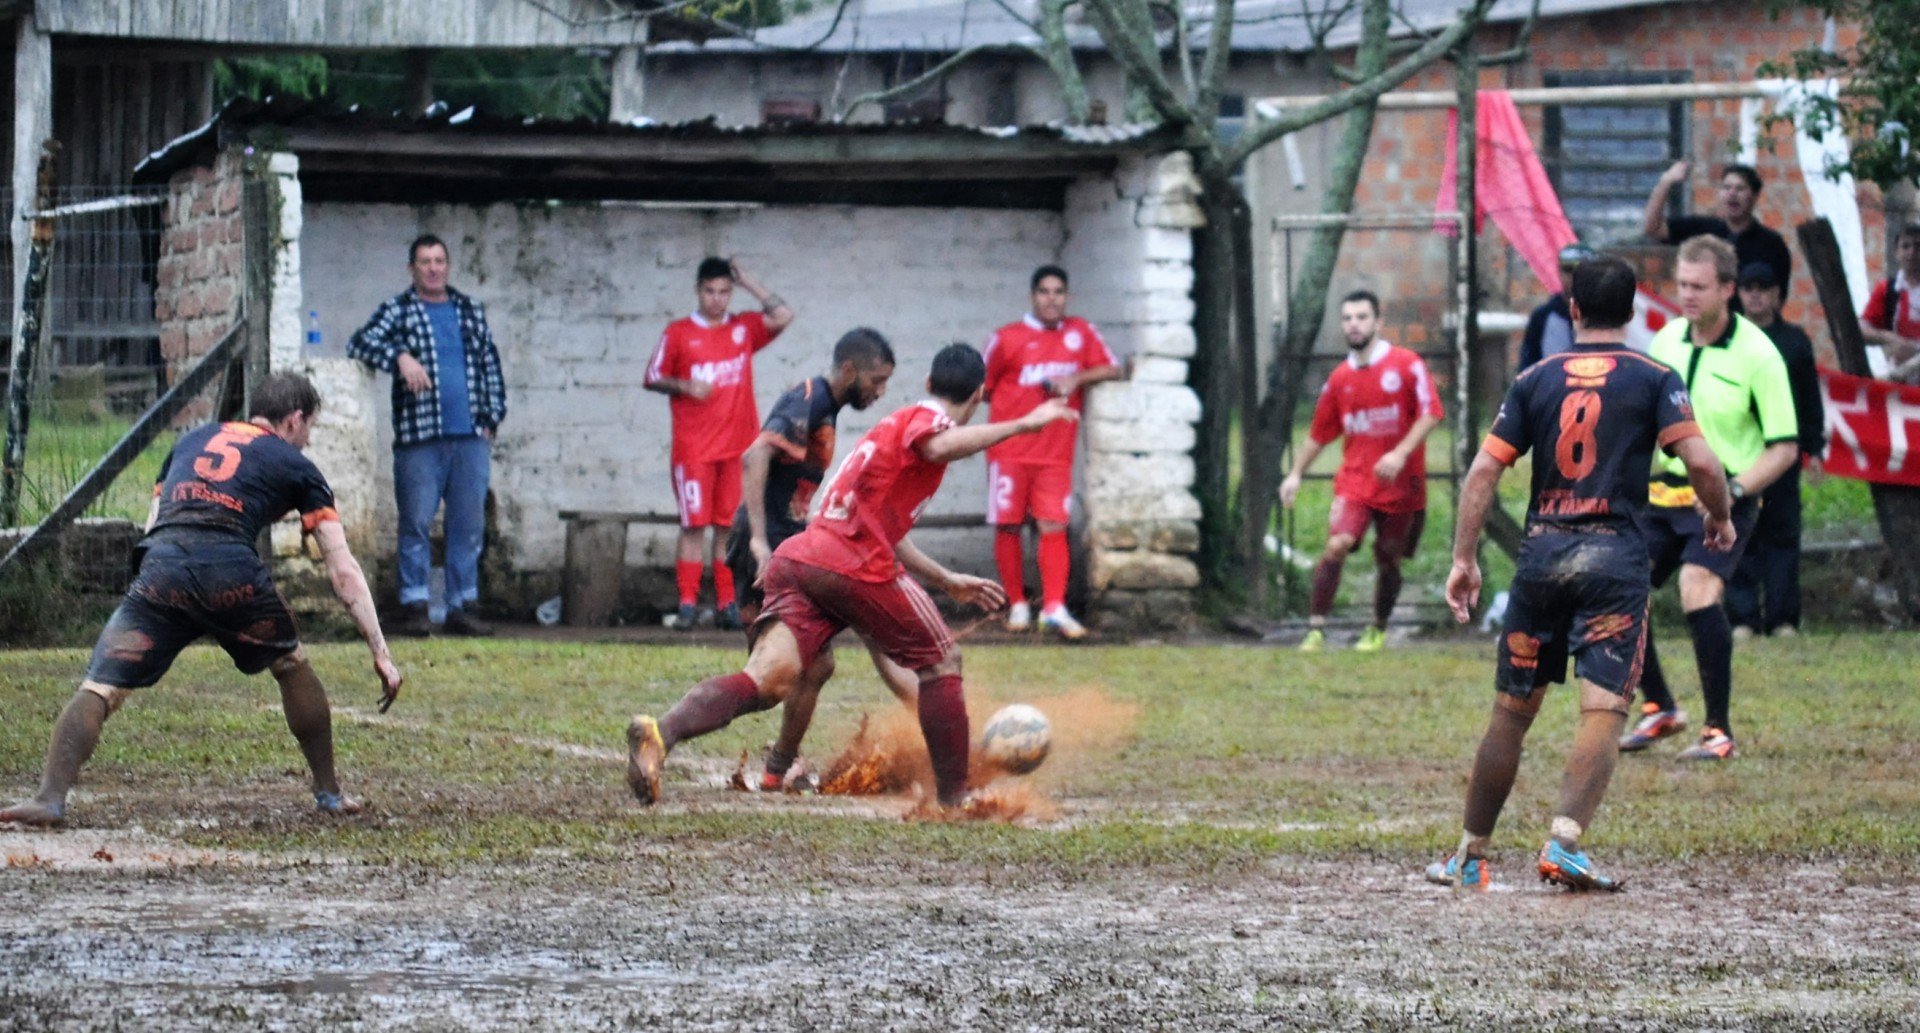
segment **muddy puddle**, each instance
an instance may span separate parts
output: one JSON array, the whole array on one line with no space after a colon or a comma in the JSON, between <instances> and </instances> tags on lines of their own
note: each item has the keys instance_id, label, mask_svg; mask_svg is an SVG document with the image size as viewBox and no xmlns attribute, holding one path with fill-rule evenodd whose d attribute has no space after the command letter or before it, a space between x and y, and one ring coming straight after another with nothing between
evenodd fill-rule
<instances>
[{"instance_id":1,"label":"muddy puddle","mask_svg":"<svg viewBox=\"0 0 1920 1033\"><path fill-rule=\"evenodd\" d=\"M0 875L0 1029L857 1029L1824 1029L1915 1028L1920 1014L1920 965L1913 950L1920 909L1911 885L1852 885L1835 870L1745 865L1732 886L1677 866L1635 872L1636 888L1616 897L1574 897L1509 877L1491 894L1461 897L1422 882L1408 864L1379 860L1280 862L1206 879L1150 871L1078 880L915 860L836 874L830 863L795 871L743 842L683 857L652 850L623 863L567 861L446 874L372 867L196 867L157 871L13 869Z\"/></svg>"}]
</instances>

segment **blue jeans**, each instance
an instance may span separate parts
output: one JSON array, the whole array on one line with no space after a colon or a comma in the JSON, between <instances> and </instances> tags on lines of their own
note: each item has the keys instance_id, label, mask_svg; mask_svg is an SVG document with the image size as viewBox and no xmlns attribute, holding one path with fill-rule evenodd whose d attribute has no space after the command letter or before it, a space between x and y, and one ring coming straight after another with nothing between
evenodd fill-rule
<instances>
[{"instance_id":1,"label":"blue jeans","mask_svg":"<svg viewBox=\"0 0 1920 1033\"><path fill-rule=\"evenodd\" d=\"M394 449L394 473L398 518L399 601L403 605L425 604L429 598L428 580L431 564L430 528L436 512L445 502L445 599L448 609L458 609L478 599L478 564L484 536L484 506L489 483L491 443L477 435L399 446Z\"/></svg>"}]
</instances>

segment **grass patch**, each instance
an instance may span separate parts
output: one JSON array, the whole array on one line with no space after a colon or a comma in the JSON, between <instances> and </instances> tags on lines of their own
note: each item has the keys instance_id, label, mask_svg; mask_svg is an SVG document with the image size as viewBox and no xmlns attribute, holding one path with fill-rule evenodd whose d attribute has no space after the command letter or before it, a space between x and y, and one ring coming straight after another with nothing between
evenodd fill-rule
<instances>
[{"instance_id":1,"label":"grass patch","mask_svg":"<svg viewBox=\"0 0 1920 1033\"><path fill-rule=\"evenodd\" d=\"M1089 869L1161 866L1224 872L1274 856L1387 852L1418 857L1448 844L1456 833L1467 767L1489 706L1492 647L1476 639L1366 656L1222 647L974 648L967 657L976 721L991 703L1022 699L1050 710L1064 738L1079 720L1112 724L1096 746L1063 750L1036 778L1066 809L1061 827L933 826L799 812L780 801L727 797L709 773L772 737L774 718L758 715L682 748L669 766L670 812L643 813L629 801L614 757L629 713L664 710L695 680L739 663L734 649L440 640L403 646L409 689L387 724L335 720L343 779L376 806L371 817L339 825L306 815L303 766L276 710L272 681L241 678L215 649L190 649L163 685L143 692L110 725L76 800L77 821L93 827L143 826L218 848L433 864L495 863L545 854L613 858L665 847L694 853L746 841L776 843L778 856L857 866L905 856L989 866L1037 866L1069 879ZM1920 645L1901 635L1826 635L1743 647L1736 659L1736 716L1746 756L1727 767L1678 768L1665 750L1623 759L1596 831L1595 843L1615 858L1788 857L1908 868L1920 860L1920 699L1891 687L1885 674L1920 663ZM85 664L84 650L0 653L0 792L22 794L34 784L49 728ZM1573 694L1559 691L1540 718L1500 837L1509 847L1543 835L1573 725ZM851 658L822 702L810 748L825 756L847 740L863 712L892 707L871 671ZM369 712L376 693L360 647L324 645L311 649L337 705ZM1685 661L1675 658L1682 701L1698 703Z\"/></svg>"}]
</instances>

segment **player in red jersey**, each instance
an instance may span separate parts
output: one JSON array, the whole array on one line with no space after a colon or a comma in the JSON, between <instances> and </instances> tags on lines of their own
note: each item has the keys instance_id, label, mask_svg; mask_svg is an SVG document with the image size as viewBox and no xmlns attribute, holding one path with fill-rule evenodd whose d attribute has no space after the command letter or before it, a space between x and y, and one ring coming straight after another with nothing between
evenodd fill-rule
<instances>
[{"instance_id":1,"label":"player in red jersey","mask_svg":"<svg viewBox=\"0 0 1920 1033\"><path fill-rule=\"evenodd\" d=\"M927 385L931 398L891 414L867 433L848 455L824 491L820 512L805 530L778 546L761 574L766 602L752 629L751 653L743 671L700 682L659 719L637 714L628 725L628 782L637 799L649 805L659 801L663 760L682 741L719 729L738 717L777 706L798 684L823 682L833 663L831 640L848 626L919 678L918 716L934 768L938 804L950 807L962 804L968 767L969 733L958 646L919 579L963 603L993 612L1006 604L1005 591L992 580L951 572L919 551L906 536L940 484L949 463L1016 436L1033 434L1052 424L1077 420L1077 415L1063 399L1049 399L1015 420L965 428L981 401L986 367L978 351L958 343L937 354Z\"/></svg>"},{"instance_id":2,"label":"player in red jersey","mask_svg":"<svg viewBox=\"0 0 1920 1033\"><path fill-rule=\"evenodd\" d=\"M1031 610L1024 593L1022 527L1029 516L1037 523L1042 596L1040 624L1071 640L1083 637L1086 631L1065 607L1070 560L1068 498L1072 490L1072 472L1078 428L1063 422L1040 433L1006 441L988 450L988 522L996 526L995 551L997 571L1012 597L1007 626L1019 632L1031 626ZM1064 398L1076 412L1082 406L1082 390L1090 385L1119 378L1124 374L1096 329L1084 319L1067 316L1068 276L1061 267L1050 265L1038 268L1030 278L1031 312L1021 320L997 329L986 349L986 394L990 404L989 419L998 422L1017 419L1050 398Z\"/></svg>"},{"instance_id":3,"label":"player in red jersey","mask_svg":"<svg viewBox=\"0 0 1920 1033\"><path fill-rule=\"evenodd\" d=\"M1341 326L1351 352L1329 377L1317 404L1310 432L1280 490L1283 506L1293 507L1303 474L1326 445L1344 433L1343 461L1335 480L1327 544L1314 571L1309 631L1300 648L1312 652L1324 647L1324 624L1332 609L1344 561L1363 539L1370 524L1376 529L1374 552L1377 566L1373 622L1354 646L1359 651L1377 651L1385 646L1385 629L1401 588L1401 563L1411 555L1423 530L1426 502L1424 441L1445 414L1425 365L1417 354L1378 338L1380 303L1373 293L1361 289L1344 297L1340 308Z\"/></svg>"},{"instance_id":4,"label":"player in red jersey","mask_svg":"<svg viewBox=\"0 0 1920 1033\"><path fill-rule=\"evenodd\" d=\"M757 437L759 422L753 387L752 356L772 342L793 320L794 312L784 299L766 289L731 260L707 258L697 271L698 310L667 327L648 366L644 387L671 396L672 438L671 470L681 529L676 563L680 628L693 626L703 566L713 566L717 621L721 627L740 627L732 572L717 558L735 512L741 501L741 456ZM728 314L736 283L755 297L765 310L761 313ZM708 545L708 527L720 528Z\"/></svg>"}]
</instances>

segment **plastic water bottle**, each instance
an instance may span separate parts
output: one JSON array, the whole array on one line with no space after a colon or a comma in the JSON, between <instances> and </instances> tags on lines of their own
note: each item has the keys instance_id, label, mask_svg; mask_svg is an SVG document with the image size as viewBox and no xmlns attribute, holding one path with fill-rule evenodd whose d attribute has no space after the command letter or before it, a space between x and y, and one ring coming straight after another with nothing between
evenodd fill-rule
<instances>
[{"instance_id":1,"label":"plastic water bottle","mask_svg":"<svg viewBox=\"0 0 1920 1033\"><path fill-rule=\"evenodd\" d=\"M323 356L324 340L317 310L310 310L307 317L305 336L305 346L306 356L311 359Z\"/></svg>"}]
</instances>

